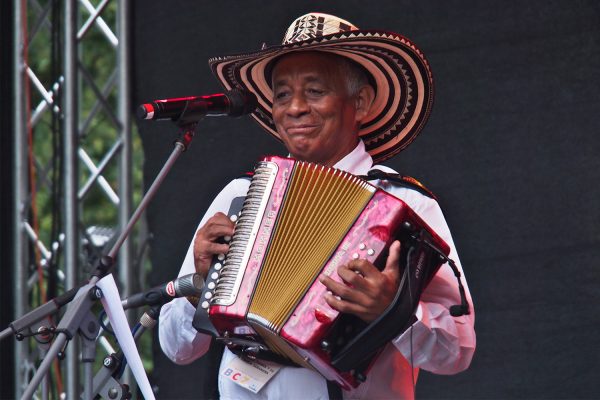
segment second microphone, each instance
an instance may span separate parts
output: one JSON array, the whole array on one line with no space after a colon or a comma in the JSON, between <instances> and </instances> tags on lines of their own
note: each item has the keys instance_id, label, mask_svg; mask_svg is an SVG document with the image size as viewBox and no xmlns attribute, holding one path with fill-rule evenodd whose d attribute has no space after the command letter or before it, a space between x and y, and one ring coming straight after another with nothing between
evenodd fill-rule
<instances>
[{"instance_id":1,"label":"second microphone","mask_svg":"<svg viewBox=\"0 0 600 400\"><path fill-rule=\"evenodd\" d=\"M161 305L170 301L174 298L189 296L200 296L204 282L201 276L195 272L178 278L165 284L160 285L145 292L133 295L121 301L124 309L134 308L144 306Z\"/></svg>"}]
</instances>

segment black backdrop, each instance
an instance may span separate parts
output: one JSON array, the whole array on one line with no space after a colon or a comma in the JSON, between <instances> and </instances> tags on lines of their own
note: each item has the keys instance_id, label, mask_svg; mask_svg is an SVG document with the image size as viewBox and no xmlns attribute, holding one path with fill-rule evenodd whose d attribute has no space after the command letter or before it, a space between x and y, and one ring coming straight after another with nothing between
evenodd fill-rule
<instances>
[{"instance_id":1,"label":"black backdrop","mask_svg":"<svg viewBox=\"0 0 600 400\"><path fill-rule=\"evenodd\" d=\"M478 348L469 371L450 377L422 373L417 386L418 398L600 398L600 305L600 203L600 156L600 97L600 3L593 1L360 1L300 2L230 1L208 2L182 1L134 1L134 105L157 98L210 93L221 91L206 63L208 57L258 49L263 42L278 43L291 20L304 13L316 10L336 14L364 28L379 28L399 32L414 40L429 58L436 84L436 98L431 119L415 143L387 164L404 173L417 177L438 194L455 239L475 302ZM284 153L283 148L259 129L248 117L237 119L208 119L202 121L190 150L178 161L148 211L149 226L153 234L151 285L175 277L197 223L211 199L227 181L245 171L263 154ZM177 367L156 350L154 381L160 398L204 398L214 393L214 359L203 359L188 367ZM148 186L170 152L178 130L169 123L139 123L146 158L144 174Z\"/></svg>"}]
</instances>

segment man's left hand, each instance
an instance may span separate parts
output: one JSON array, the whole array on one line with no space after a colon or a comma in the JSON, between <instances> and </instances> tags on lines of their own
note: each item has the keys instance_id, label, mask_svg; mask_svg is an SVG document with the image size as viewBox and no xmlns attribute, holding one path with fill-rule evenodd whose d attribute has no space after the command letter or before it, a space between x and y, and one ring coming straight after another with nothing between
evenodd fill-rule
<instances>
[{"instance_id":1,"label":"man's left hand","mask_svg":"<svg viewBox=\"0 0 600 400\"><path fill-rule=\"evenodd\" d=\"M320 281L328 288L331 293L326 294L325 299L330 306L340 312L354 314L366 322L371 322L381 315L394 299L398 287L401 274L399 265L400 253L400 241L394 241L389 249L389 255L384 269L380 271L369 261L362 259L353 260L347 264L339 267L337 273L344 283L339 283L327 276L320 277Z\"/></svg>"}]
</instances>

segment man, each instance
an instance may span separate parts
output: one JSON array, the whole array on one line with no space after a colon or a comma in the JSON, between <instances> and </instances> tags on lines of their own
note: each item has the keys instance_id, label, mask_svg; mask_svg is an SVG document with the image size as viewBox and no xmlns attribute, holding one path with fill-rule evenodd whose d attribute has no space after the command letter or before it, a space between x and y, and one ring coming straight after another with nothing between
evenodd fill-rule
<instances>
[{"instance_id":1,"label":"man","mask_svg":"<svg viewBox=\"0 0 600 400\"><path fill-rule=\"evenodd\" d=\"M422 127L430 111L432 98L432 81L428 65L419 50L406 39L396 34L373 31L361 31L348 22L330 15L311 13L297 19L288 30L282 46L274 46L255 53L210 60L212 69L227 89L238 87L255 92L260 105L253 116L263 128L281 140L293 158L333 167L364 176L373 166L373 159L383 160L395 154L411 142ZM449 307L460 302L456 281L449 267L443 265L422 295L415 315L417 320L409 329L388 343L370 370L366 381L353 390L343 392L344 398L370 399L381 398L412 398L419 368L442 374L458 373L469 366L475 347L474 312L453 318L449 312ZM339 267L337 271L344 284L327 277L320 279L330 292L326 297L327 304L341 312L355 315L367 323L375 320L392 301L398 287L401 273L399 262L401 243L396 241L391 245L385 267L381 271L368 261L359 259ZM222 398L318 399L328 397L327 383L317 372L308 369L282 366L256 394L225 377L228 366L241 361L226 348L220 368L219 389ZM247 180L239 179L230 183L216 198L202 220L179 274L196 271L205 277L213 255L226 253L229 247L217 239L234 234L234 224L225 214L234 198L245 195L249 184ZM165 354L175 362L185 364L203 355L210 345L210 337L198 333L190 326L195 309L186 299L177 299L163 307L160 319L160 342ZM374 183L403 200L451 246L450 258L454 259L462 272L450 233L436 201L423 193L423 189L413 185L398 185L382 180ZM465 282L466 298L470 304L470 295ZM392 171L384 166L376 166L379 170Z\"/></svg>"}]
</instances>

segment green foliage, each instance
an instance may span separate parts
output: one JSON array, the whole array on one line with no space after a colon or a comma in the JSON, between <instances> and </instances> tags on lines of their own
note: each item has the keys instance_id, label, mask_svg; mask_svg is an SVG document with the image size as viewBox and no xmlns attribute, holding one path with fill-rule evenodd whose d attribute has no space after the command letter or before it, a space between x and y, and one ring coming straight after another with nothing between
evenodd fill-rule
<instances>
[{"instance_id":1,"label":"green foliage","mask_svg":"<svg viewBox=\"0 0 600 400\"><path fill-rule=\"evenodd\" d=\"M117 49L97 25L93 24L77 45L79 63L78 72L78 110L79 139L77 145L89 158L94 165L98 166L107 159L107 155L120 141L122 135L117 113L118 91L116 75L118 64ZM35 188L31 194L27 216L37 216L38 236L47 249L52 249L51 243L59 238L52 236L52 227L61 221L55 221L55 211L63 206L61 200L56 201L55 192L63 183L58 161L64 156L58 143L64 141L60 118L53 118L53 105L48 106L36 85L25 75L30 95L28 101L33 116L35 110L47 106L32 125L30 153ZM34 2L27 2L27 42L26 63L44 88L51 89L61 74L61 65L53 65L52 24L51 0ZM106 191L108 187L119 196L119 176L121 169L121 152L124 147L120 146L108 161L101 175L79 200L80 230L93 226L102 226L116 229L118 225L118 206ZM134 125L126 135L130 135L132 161L130 178L133 209L140 202L143 190L142 174L143 156L141 141ZM138 345L147 371L152 370L151 345L152 332L146 332ZM111 1L101 13L101 17L111 31L116 33L117 1ZM79 190L85 186L93 173L80 156L77 161ZM143 279L149 266L149 260L134 260L134 264L139 264L141 271L134 271L134 276L142 277L136 291L145 289ZM91 14L78 2L79 15L77 29L81 28ZM137 254L140 238L144 233L138 228L130 237L134 244L133 254ZM31 309L39 304L39 287L34 287L31 292ZM94 371L98 370L105 355L99 346ZM61 42L54 48L55 54L64 52L64 40L62 30L59 35ZM37 266L32 264L29 269L31 274ZM62 65L62 58L54 58ZM101 1L94 0L96 8ZM118 345L109 338L117 350ZM104 181L104 188L99 184Z\"/></svg>"}]
</instances>

